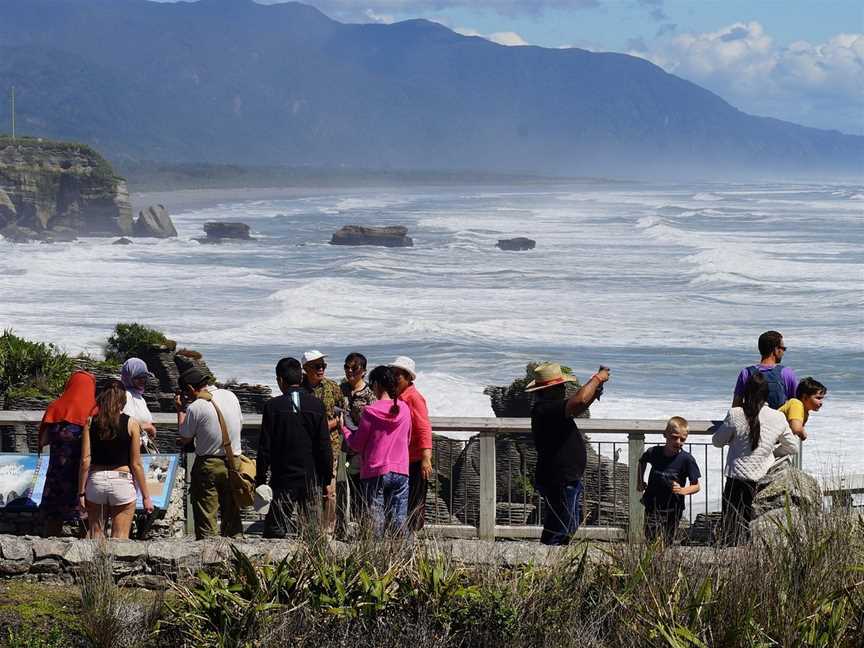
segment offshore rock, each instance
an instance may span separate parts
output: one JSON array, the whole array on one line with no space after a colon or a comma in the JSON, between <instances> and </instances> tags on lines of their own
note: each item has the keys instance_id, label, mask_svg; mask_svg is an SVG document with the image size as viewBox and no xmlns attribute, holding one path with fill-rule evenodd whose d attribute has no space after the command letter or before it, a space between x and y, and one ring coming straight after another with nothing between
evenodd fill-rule
<instances>
[{"instance_id":1,"label":"offshore rock","mask_svg":"<svg viewBox=\"0 0 864 648\"><path fill-rule=\"evenodd\" d=\"M0 191L7 199L0 198L0 222L8 226L13 224L39 234L65 227L78 235L99 236L129 235L132 231L132 213L126 181L116 176L110 164L92 148L81 144L26 138L16 139L14 143L7 137L0 137ZM29 238L50 238L49 235Z\"/></svg>"},{"instance_id":2,"label":"offshore rock","mask_svg":"<svg viewBox=\"0 0 864 648\"><path fill-rule=\"evenodd\" d=\"M536 241L523 237L517 237L515 238L498 240L496 247L502 250L509 251L522 251L534 249L536 245Z\"/></svg>"},{"instance_id":3,"label":"offshore rock","mask_svg":"<svg viewBox=\"0 0 864 648\"><path fill-rule=\"evenodd\" d=\"M42 240L42 234L32 229L28 228L22 227L14 223L10 223L0 230L0 236L9 241L17 243L24 243L36 240Z\"/></svg>"},{"instance_id":4,"label":"offshore rock","mask_svg":"<svg viewBox=\"0 0 864 648\"><path fill-rule=\"evenodd\" d=\"M241 222L208 222L203 225L206 237L195 239L201 243L219 243L232 240L253 240L250 234L250 226Z\"/></svg>"},{"instance_id":5,"label":"offshore rock","mask_svg":"<svg viewBox=\"0 0 864 648\"><path fill-rule=\"evenodd\" d=\"M138 218L134 223L133 234L138 237L171 238L177 236L177 231L166 209L163 205L153 205L140 211Z\"/></svg>"},{"instance_id":6,"label":"offshore rock","mask_svg":"<svg viewBox=\"0 0 864 648\"><path fill-rule=\"evenodd\" d=\"M366 227L354 225L346 225L332 235L330 245L369 245L391 247L413 247L413 240L407 234L407 229L402 226L376 227Z\"/></svg>"},{"instance_id":7,"label":"offshore rock","mask_svg":"<svg viewBox=\"0 0 864 648\"><path fill-rule=\"evenodd\" d=\"M131 239L125 237L121 237L113 242L112 245L129 245L134 243Z\"/></svg>"}]
</instances>

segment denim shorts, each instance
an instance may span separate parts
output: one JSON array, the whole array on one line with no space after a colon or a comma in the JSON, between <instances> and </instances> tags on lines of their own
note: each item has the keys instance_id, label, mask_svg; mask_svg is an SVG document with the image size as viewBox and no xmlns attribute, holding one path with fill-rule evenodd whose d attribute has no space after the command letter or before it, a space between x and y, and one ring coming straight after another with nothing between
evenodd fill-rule
<instances>
[{"instance_id":1,"label":"denim shorts","mask_svg":"<svg viewBox=\"0 0 864 648\"><path fill-rule=\"evenodd\" d=\"M130 472L103 470L103 471L90 472L85 490L85 496L87 501L94 504L114 506L121 506L136 501L136 489Z\"/></svg>"}]
</instances>

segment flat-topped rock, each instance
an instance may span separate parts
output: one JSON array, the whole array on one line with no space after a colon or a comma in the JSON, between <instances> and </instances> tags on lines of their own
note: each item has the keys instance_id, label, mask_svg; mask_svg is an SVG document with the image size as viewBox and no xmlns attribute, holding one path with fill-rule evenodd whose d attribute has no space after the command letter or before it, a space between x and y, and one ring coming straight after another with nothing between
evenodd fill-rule
<instances>
[{"instance_id":1,"label":"flat-topped rock","mask_svg":"<svg viewBox=\"0 0 864 648\"><path fill-rule=\"evenodd\" d=\"M496 247L502 250L509 251L522 251L534 249L536 245L536 241L525 237L515 237L517 238L503 239L498 240Z\"/></svg>"},{"instance_id":2,"label":"flat-topped rock","mask_svg":"<svg viewBox=\"0 0 864 648\"><path fill-rule=\"evenodd\" d=\"M241 222L208 222L203 225L206 237L194 239L202 243L208 244L213 243L220 243L234 241L247 241L254 240L250 233L250 226Z\"/></svg>"},{"instance_id":3,"label":"flat-topped rock","mask_svg":"<svg viewBox=\"0 0 864 648\"><path fill-rule=\"evenodd\" d=\"M330 245L353 245L358 246L369 245L389 247L413 247L413 241L407 234L407 229L403 226L369 227L354 225L346 225L332 235Z\"/></svg>"}]
</instances>

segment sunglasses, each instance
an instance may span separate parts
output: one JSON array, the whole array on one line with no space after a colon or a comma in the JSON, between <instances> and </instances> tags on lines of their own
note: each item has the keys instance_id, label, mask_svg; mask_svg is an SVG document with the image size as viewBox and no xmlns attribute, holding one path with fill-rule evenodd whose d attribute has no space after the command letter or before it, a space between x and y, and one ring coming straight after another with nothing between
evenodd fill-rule
<instances>
[{"instance_id":1,"label":"sunglasses","mask_svg":"<svg viewBox=\"0 0 864 648\"><path fill-rule=\"evenodd\" d=\"M352 373L351 374L359 373L365 371L365 368L355 365L345 365L344 368L346 374Z\"/></svg>"},{"instance_id":2,"label":"sunglasses","mask_svg":"<svg viewBox=\"0 0 864 648\"><path fill-rule=\"evenodd\" d=\"M321 362L323 363L316 363L307 365L309 369L313 370L314 371L322 371L326 369L327 365L328 364Z\"/></svg>"},{"instance_id":3,"label":"sunglasses","mask_svg":"<svg viewBox=\"0 0 864 648\"><path fill-rule=\"evenodd\" d=\"M787 349L787 347L782 345L781 345L777 347L779 348L779 349L785 352Z\"/></svg>"}]
</instances>

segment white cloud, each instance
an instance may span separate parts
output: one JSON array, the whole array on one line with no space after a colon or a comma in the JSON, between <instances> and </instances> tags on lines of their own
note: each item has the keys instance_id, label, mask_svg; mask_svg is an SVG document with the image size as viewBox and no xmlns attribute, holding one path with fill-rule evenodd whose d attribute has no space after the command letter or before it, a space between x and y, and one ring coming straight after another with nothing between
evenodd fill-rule
<instances>
[{"instance_id":1,"label":"white cloud","mask_svg":"<svg viewBox=\"0 0 864 648\"><path fill-rule=\"evenodd\" d=\"M649 59L670 72L705 86L745 111L782 118L808 125L864 133L864 34L838 34L822 44L798 41L786 46L779 46L759 22L738 22L713 32L695 33L682 33L657 40L653 44L632 49L630 53Z\"/></svg>"},{"instance_id":2,"label":"white cloud","mask_svg":"<svg viewBox=\"0 0 864 648\"><path fill-rule=\"evenodd\" d=\"M474 37L478 37L506 46L523 46L529 44L518 33L510 31L506 32L497 32L489 34L484 34L470 28L456 27L453 31L464 36Z\"/></svg>"},{"instance_id":3,"label":"white cloud","mask_svg":"<svg viewBox=\"0 0 864 648\"><path fill-rule=\"evenodd\" d=\"M367 9L364 14L366 18L372 22L384 24L391 24L395 22L395 18L391 15L387 14L379 14L371 9Z\"/></svg>"},{"instance_id":4,"label":"white cloud","mask_svg":"<svg viewBox=\"0 0 864 648\"><path fill-rule=\"evenodd\" d=\"M510 16L525 15L539 15L548 10L556 10L593 9L601 6L609 0L306 0L311 4L327 14L340 19L362 19L368 9L375 12L422 14L429 12L457 9L487 10ZM290 0L254 0L261 4L276 4ZM648 4L662 4L662 0L649 0Z\"/></svg>"},{"instance_id":5,"label":"white cloud","mask_svg":"<svg viewBox=\"0 0 864 648\"><path fill-rule=\"evenodd\" d=\"M523 46L528 44L518 33L510 31L505 32L498 32L490 34L487 38L490 40L501 45L510 46Z\"/></svg>"}]
</instances>

